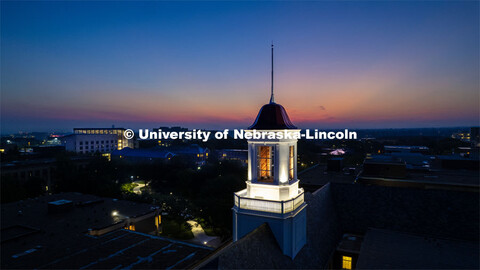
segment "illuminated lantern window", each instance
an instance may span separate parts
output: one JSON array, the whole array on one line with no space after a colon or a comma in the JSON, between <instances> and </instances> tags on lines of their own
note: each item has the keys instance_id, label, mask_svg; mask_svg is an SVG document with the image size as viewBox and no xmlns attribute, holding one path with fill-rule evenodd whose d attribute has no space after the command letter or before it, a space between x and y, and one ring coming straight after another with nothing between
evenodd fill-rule
<instances>
[{"instance_id":1,"label":"illuminated lantern window","mask_svg":"<svg viewBox=\"0 0 480 270\"><path fill-rule=\"evenodd\" d=\"M294 146L290 146L289 149L289 180L292 180L294 177L294 165L295 159Z\"/></svg>"},{"instance_id":2,"label":"illuminated lantern window","mask_svg":"<svg viewBox=\"0 0 480 270\"><path fill-rule=\"evenodd\" d=\"M352 257L346 256L342 256L342 269L352 269Z\"/></svg>"},{"instance_id":3,"label":"illuminated lantern window","mask_svg":"<svg viewBox=\"0 0 480 270\"><path fill-rule=\"evenodd\" d=\"M258 146L257 150L258 158L258 179L261 181L269 181L273 180L273 165L274 151L272 146Z\"/></svg>"}]
</instances>

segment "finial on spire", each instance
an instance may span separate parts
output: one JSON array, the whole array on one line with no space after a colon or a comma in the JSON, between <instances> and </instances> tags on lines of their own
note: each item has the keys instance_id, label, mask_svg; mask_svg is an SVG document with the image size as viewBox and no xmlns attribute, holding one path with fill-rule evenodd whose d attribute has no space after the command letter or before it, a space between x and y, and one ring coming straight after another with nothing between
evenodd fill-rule
<instances>
[{"instance_id":1,"label":"finial on spire","mask_svg":"<svg viewBox=\"0 0 480 270\"><path fill-rule=\"evenodd\" d=\"M271 49L271 94L270 103L275 103L274 98L274 91L273 93L274 85L274 74L273 57L273 51L274 47L273 42L272 40Z\"/></svg>"}]
</instances>

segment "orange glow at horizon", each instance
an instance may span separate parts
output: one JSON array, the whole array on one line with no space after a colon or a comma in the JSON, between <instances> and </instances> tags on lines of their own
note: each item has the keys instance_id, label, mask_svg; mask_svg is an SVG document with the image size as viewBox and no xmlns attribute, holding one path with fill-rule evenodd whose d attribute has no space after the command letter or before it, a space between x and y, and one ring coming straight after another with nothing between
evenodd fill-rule
<instances>
[{"instance_id":1,"label":"orange glow at horizon","mask_svg":"<svg viewBox=\"0 0 480 270\"><path fill-rule=\"evenodd\" d=\"M286 73L280 74L275 91L276 101L284 106L294 124L301 126L319 124L337 124L357 122L386 122L418 120L426 121L430 120L466 118L475 119L479 113L476 90L467 85L446 80L419 80L415 84L405 83L412 75L407 71L399 69L379 69L368 70L351 75L343 74L326 74L316 77L301 73ZM71 120L86 120L93 119L113 122L117 121L147 123L173 123L180 125L184 123L204 125L214 123L244 126L253 122L261 106L268 102L268 81L255 82L237 82L207 85L187 83L182 88L166 92L145 89L139 94L131 89L115 89L111 86L93 87L89 86L67 95L60 93L53 97L57 102L41 97L41 93L29 100L12 98L8 104L3 104L3 109L18 116L34 115L48 119ZM452 89L463 88L467 94L457 95Z\"/></svg>"}]
</instances>

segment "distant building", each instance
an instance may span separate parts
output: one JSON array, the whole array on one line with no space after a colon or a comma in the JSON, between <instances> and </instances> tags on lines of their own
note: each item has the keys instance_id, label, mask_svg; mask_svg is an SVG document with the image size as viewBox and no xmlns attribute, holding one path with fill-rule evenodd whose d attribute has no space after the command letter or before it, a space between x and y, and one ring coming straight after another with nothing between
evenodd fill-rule
<instances>
[{"instance_id":1,"label":"distant building","mask_svg":"<svg viewBox=\"0 0 480 270\"><path fill-rule=\"evenodd\" d=\"M471 140L473 148L474 147L480 147L480 127L471 127L470 132Z\"/></svg>"},{"instance_id":2,"label":"distant building","mask_svg":"<svg viewBox=\"0 0 480 270\"><path fill-rule=\"evenodd\" d=\"M383 147L386 154L390 153L415 153L428 154L429 150L429 148L425 146L389 146L387 145Z\"/></svg>"},{"instance_id":3,"label":"distant building","mask_svg":"<svg viewBox=\"0 0 480 270\"><path fill-rule=\"evenodd\" d=\"M343 149L336 149L331 151L330 150L329 155L336 156L340 156L345 154L347 152Z\"/></svg>"},{"instance_id":4,"label":"distant building","mask_svg":"<svg viewBox=\"0 0 480 270\"><path fill-rule=\"evenodd\" d=\"M405 168L409 170L423 170L428 171L431 167L431 163L435 156L429 155L430 149L425 146L384 146L384 154L374 155L368 155L365 160L369 162L368 163L367 167L376 162L384 163L393 162L401 162L405 163Z\"/></svg>"},{"instance_id":5,"label":"distant building","mask_svg":"<svg viewBox=\"0 0 480 270\"><path fill-rule=\"evenodd\" d=\"M135 163L140 162L150 162L160 160L164 160L162 161L169 160L176 155L168 151L156 149L157 148L149 149L138 149L124 148L121 150L116 150L111 153L111 158L114 159L123 159L123 160Z\"/></svg>"},{"instance_id":6,"label":"distant building","mask_svg":"<svg viewBox=\"0 0 480 270\"><path fill-rule=\"evenodd\" d=\"M455 139L456 139L466 142L470 142L471 138L471 134L468 132L455 132L457 133L453 133L451 137Z\"/></svg>"},{"instance_id":7,"label":"distant building","mask_svg":"<svg viewBox=\"0 0 480 270\"><path fill-rule=\"evenodd\" d=\"M343 167L343 163L344 159L339 157L335 157L337 158L330 158L327 162L327 170L330 171L338 171L336 172L342 171Z\"/></svg>"},{"instance_id":8,"label":"distant building","mask_svg":"<svg viewBox=\"0 0 480 270\"><path fill-rule=\"evenodd\" d=\"M161 229L161 222L160 209L154 205L74 193L60 193L1 205L1 269L79 269L90 268L109 269L120 268L129 269L133 267L143 269L150 268L157 269L186 268L211 252L211 248L194 244L156 236Z\"/></svg>"},{"instance_id":9,"label":"distant building","mask_svg":"<svg viewBox=\"0 0 480 270\"><path fill-rule=\"evenodd\" d=\"M340 171L332 170L332 168L328 168L328 162L327 165L323 164L317 164L310 167L298 173L298 178L301 179L300 186L307 192L313 192L317 190L325 185L329 183L353 183L356 177L360 170L360 168L354 167L345 167Z\"/></svg>"},{"instance_id":10,"label":"distant building","mask_svg":"<svg viewBox=\"0 0 480 270\"><path fill-rule=\"evenodd\" d=\"M167 152L173 153L176 156L182 157L184 158L193 160L197 166L201 166L205 165L209 155L210 151L208 148L205 148L200 146L196 144L190 144L192 145L178 146L162 147L158 148Z\"/></svg>"},{"instance_id":11,"label":"distant building","mask_svg":"<svg viewBox=\"0 0 480 270\"><path fill-rule=\"evenodd\" d=\"M74 134L101 135L108 135L112 134L116 135L116 141L117 147L116 149L120 150L126 147L132 148L136 148L134 139L126 139L124 136L125 128L117 128L111 127L113 128L74 128Z\"/></svg>"},{"instance_id":12,"label":"distant building","mask_svg":"<svg viewBox=\"0 0 480 270\"><path fill-rule=\"evenodd\" d=\"M437 160L440 162L441 168L445 169L466 170L471 170L478 171L480 168L480 160L478 155L457 155L451 154L453 155L443 155L437 156Z\"/></svg>"},{"instance_id":13,"label":"distant building","mask_svg":"<svg viewBox=\"0 0 480 270\"><path fill-rule=\"evenodd\" d=\"M176 132L184 132L188 131L188 128L185 128L180 126L176 126L168 127L165 126L157 128L163 130L161 131Z\"/></svg>"},{"instance_id":14,"label":"distant building","mask_svg":"<svg viewBox=\"0 0 480 270\"><path fill-rule=\"evenodd\" d=\"M178 126L169 127L163 126L164 127L155 128L151 130L160 130L163 132L184 132L188 131L188 128L186 128ZM170 147L172 142L175 140L169 139L163 139L156 142L158 142L158 146L165 147ZM187 142L187 140L183 139L179 141Z\"/></svg>"},{"instance_id":15,"label":"distant building","mask_svg":"<svg viewBox=\"0 0 480 270\"><path fill-rule=\"evenodd\" d=\"M28 180L33 177L43 179L45 186L45 191L47 192L51 191L52 183L55 177L55 173L57 166L57 159L53 158L44 158L40 159L37 159L21 161L6 162L2 162L0 171L2 179L8 178L16 181L23 182L29 181ZM79 169L85 168L91 159L88 157L71 157L70 159L73 163Z\"/></svg>"},{"instance_id":16,"label":"distant building","mask_svg":"<svg viewBox=\"0 0 480 270\"><path fill-rule=\"evenodd\" d=\"M65 147L61 145L40 145L38 146L34 146L32 147L33 153L46 156L53 156L65 152Z\"/></svg>"},{"instance_id":17,"label":"distant building","mask_svg":"<svg viewBox=\"0 0 480 270\"><path fill-rule=\"evenodd\" d=\"M49 135L45 141L45 145L51 145L55 146L56 145L60 145L62 144L61 139L62 135L52 134L53 135Z\"/></svg>"},{"instance_id":18,"label":"distant building","mask_svg":"<svg viewBox=\"0 0 480 270\"><path fill-rule=\"evenodd\" d=\"M62 141L65 147L66 152L67 151L85 154L98 152L103 153L109 153L117 149L118 149L118 136L114 134L73 134L62 137Z\"/></svg>"},{"instance_id":19,"label":"distant building","mask_svg":"<svg viewBox=\"0 0 480 270\"><path fill-rule=\"evenodd\" d=\"M220 160L237 161L241 162L244 166L248 164L248 150L238 149L223 149L218 152L219 158Z\"/></svg>"},{"instance_id":20,"label":"distant building","mask_svg":"<svg viewBox=\"0 0 480 270\"><path fill-rule=\"evenodd\" d=\"M434 167L430 170L424 170L408 169L406 162L398 158L390 156L378 156L380 157L366 158L363 164L362 172L357 177L356 182L371 185L391 186L427 189L440 189L469 191L478 192L479 189L478 180L480 176L478 170L480 161L478 159L466 158L458 156L436 156Z\"/></svg>"},{"instance_id":21,"label":"distant building","mask_svg":"<svg viewBox=\"0 0 480 270\"><path fill-rule=\"evenodd\" d=\"M390 156L384 155L380 155L376 156L367 157L364 161L363 166L363 175L375 177L378 176L393 178L405 178L407 169L406 163L402 159Z\"/></svg>"},{"instance_id":22,"label":"distant building","mask_svg":"<svg viewBox=\"0 0 480 270\"><path fill-rule=\"evenodd\" d=\"M138 149L124 148L120 150L116 150L111 153L111 157L114 159L122 159L126 161L133 162L151 162L157 160L169 160L174 157L178 157L182 159L189 160L195 163L196 166L203 166L208 158L210 151L208 148L201 147L196 144L181 146L160 147L156 147L145 149Z\"/></svg>"}]
</instances>

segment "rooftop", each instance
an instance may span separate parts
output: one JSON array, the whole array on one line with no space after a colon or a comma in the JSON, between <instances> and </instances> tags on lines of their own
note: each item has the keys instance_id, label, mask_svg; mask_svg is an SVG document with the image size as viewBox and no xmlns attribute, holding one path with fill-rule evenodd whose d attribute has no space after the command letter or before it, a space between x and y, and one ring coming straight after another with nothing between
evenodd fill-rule
<instances>
[{"instance_id":1,"label":"rooftop","mask_svg":"<svg viewBox=\"0 0 480 270\"><path fill-rule=\"evenodd\" d=\"M282 105L272 102L261 107L255 122L247 129L266 130L294 129L297 129L297 127L293 125L288 116L286 111Z\"/></svg>"},{"instance_id":2,"label":"rooftop","mask_svg":"<svg viewBox=\"0 0 480 270\"><path fill-rule=\"evenodd\" d=\"M327 165L320 164L306 169L298 173L298 177L300 180L299 184L307 191L314 191L330 182L335 183L353 183L355 179L358 169L354 168L350 171L347 167L348 170L334 171L329 171Z\"/></svg>"},{"instance_id":3,"label":"rooftop","mask_svg":"<svg viewBox=\"0 0 480 270\"><path fill-rule=\"evenodd\" d=\"M26 160L16 161L6 162L2 162L1 165L2 171L3 169L14 168L23 167L34 166L55 165L56 165L58 159L54 158L39 158L37 159ZM92 157L86 156L73 156L68 158L74 162L86 162L92 160Z\"/></svg>"},{"instance_id":4,"label":"rooftop","mask_svg":"<svg viewBox=\"0 0 480 270\"><path fill-rule=\"evenodd\" d=\"M367 232L363 241L359 258L356 267L360 269L386 269L391 268L414 269L456 269L461 268L466 269L475 267L474 258L478 258L478 242L457 240L444 238L435 238L418 235L386 230L372 229L371 227ZM478 260L476 265L478 269Z\"/></svg>"},{"instance_id":5,"label":"rooftop","mask_svg":"<svg viewBox=\"0 0 480 270\"><path fill-rule=\"evenodd\" d=\"M5 269L16 268L54 268L61 269L84 268L107 268L111 269L116 267L129 268L166 268L170 267L183 268L201 258L210 252L210 248L143 233L121 229L125 219L138 219L158 209L152 205L76 193L60 193L1 205L1 268ZM98 236L90 235L89 230L100 230L107 227L116 229ZM58 208L58 211L51 211L50 207Z\"/></svg>"},{"instance_id":6,"label":"rooftop","mask_svg":"<svg viewBox=\"0 0 480 270\"><path fill-rule=\"evenodd\" d=\"M176 155L195 154L202 154L206 152L207 151L209 151L208 148L204 148L200 146L197 144L190 144L188 145L178 146L158 147L158 149L169 151Z\"/></svg>"},{"instance_id":7,"label":"rooftop","mask_svg":"<svg viewBox=\"0 0 480 270\"><path fill-rule=\"evenodd\" d=\"M345 233L365 237L360 250L360 257L365 256L358 264L364 268L411 268L406 262L419 259L424 261L411 265L418 267L438 268L442 267L479 269L479 198L478 193L443 190L427 190L378 186L367 186L359 184L350 184L330 183L313 193L305 193L305 199L307 206L307 243L293 260L283 254L268 224L264 224L240 240L227 246L208 262L208 266L216 265L221 269L241 268L245 269L258 268L310 268L315 269L327 267ZM387 267L383 262L389 259L387 250L398 252ZM378 262L372 261L371 252L379 252L378 256L385 255ZM417 254L414 250L435 246L438 241L440 248L425 250ZM407 236L403 241L395 242L403 235ZM426 257L422 258L418 255L423 253ZM436 241L433 245L427 241ZM380 249L385 245L385 252ZM412 243L419 246L411 247Z\"/></svg>"},{"instance_id":8,"label":"rooftop","mask_svg":"<svg viewBox=\"0 0 480 270\"><path fill-rule=\"evenodd\" d=\"M421 170L406 170L404 175L401 179L380 174L376 175L369 175L364 172L360 175L356 181L366 184L373 184L391 186L413 187L427 189L452 189L473 191L478 192L480 185L479 178L480 180L480 175L479 171L458 169L456 170L436 168L434 169L419 171ZM377 168L377 171L382 171Z\"/></svg>"}]
</instances>

